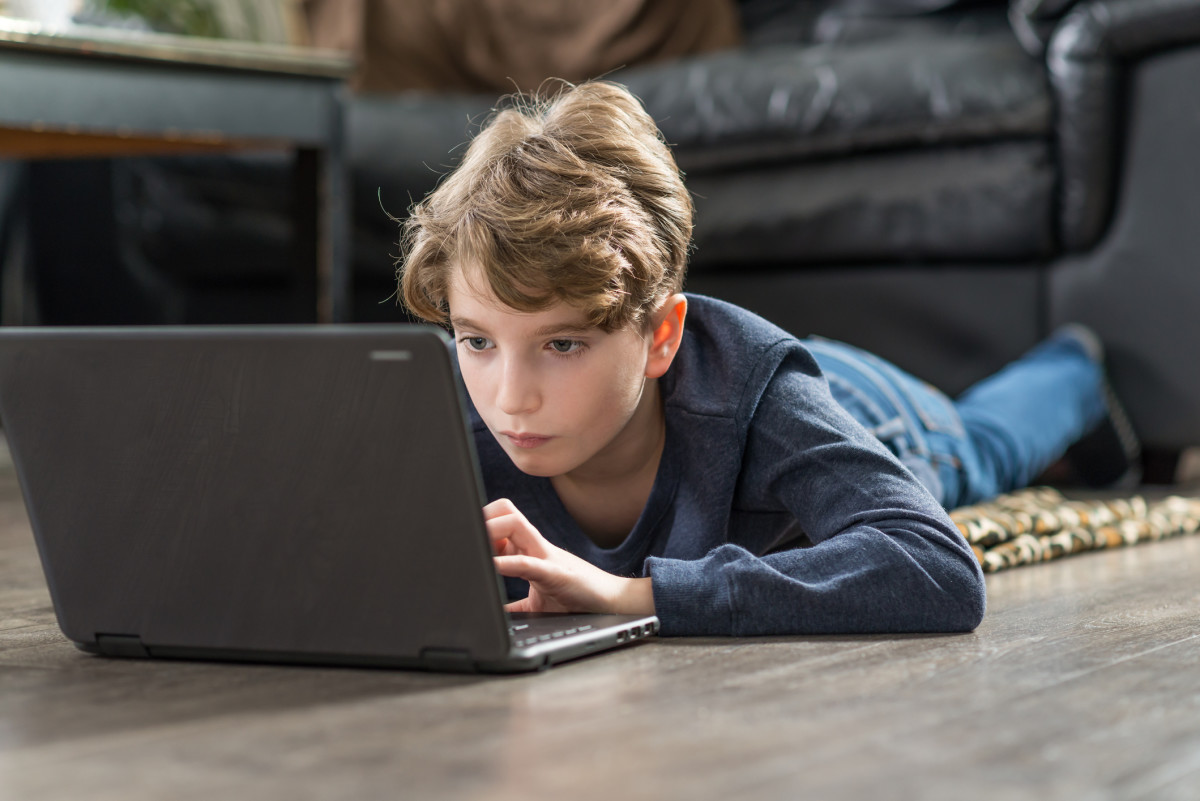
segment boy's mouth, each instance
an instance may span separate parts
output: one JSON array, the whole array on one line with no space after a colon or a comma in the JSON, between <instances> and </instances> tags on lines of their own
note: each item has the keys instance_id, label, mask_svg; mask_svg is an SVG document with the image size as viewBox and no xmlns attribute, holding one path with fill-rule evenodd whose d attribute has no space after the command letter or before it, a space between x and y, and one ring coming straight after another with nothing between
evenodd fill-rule
<instances>
[{"instance_id":1,"label":"boy's mouth","mask_svg":"<svg viewBox=\"0 0 1200 801\"><path fill-rule=\"evenodd\" d=\"M503 431L499 433L508 439L515 447L523 449L530 449L538 447L551 439L551 437L547 436L525 433L520 433L508 431Z\"/></svg>"}]
</instances>

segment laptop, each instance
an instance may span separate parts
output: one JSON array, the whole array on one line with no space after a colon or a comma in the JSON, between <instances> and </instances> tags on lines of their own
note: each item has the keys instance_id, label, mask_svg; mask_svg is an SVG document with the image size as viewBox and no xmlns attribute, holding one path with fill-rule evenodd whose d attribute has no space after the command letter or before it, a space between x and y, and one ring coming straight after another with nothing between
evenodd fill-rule
<instances>
[{"instance_id":1,"label":"laptop","mask_svg":"<svg viewBox=\"0 0 1200 801\"><path fill-rule=\"evenodd\" d=\"M166 657L500 672L533 670L639 640L659 630L655 616L509 614L482 515L485 497L461 386L445 332L425 325L87 328L0 328L0 418L7 436L60 628L81 650L109 656Z\"/></svg>"}]
</instances>

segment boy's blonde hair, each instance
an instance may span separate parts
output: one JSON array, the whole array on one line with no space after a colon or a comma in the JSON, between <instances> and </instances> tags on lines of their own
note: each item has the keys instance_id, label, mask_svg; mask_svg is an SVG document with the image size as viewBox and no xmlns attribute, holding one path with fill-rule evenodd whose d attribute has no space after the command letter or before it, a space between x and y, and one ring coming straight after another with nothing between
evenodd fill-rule
<instances>
[{"instance_id":1,"label":"boy's blonde hair","mask_svg":"<svg viewBox=\"0 0 1200 801\"><path fill-rule=\"evenodd\" d=\"M498 112L472 141L459 167L413 209L404 225L402 266L398 269L401 301L419 318L444 324L448 321L447 293L454 269L477 269L499 301L518 311L538 311L562 300L586 311L590 323L609 331L647 323L649 314L668 296L681 290L692 231L693 206L673 158L651 117L625 88L605 81L569 86L549 99L517 97L515 107Z\"/></svg>"}]
</instances>

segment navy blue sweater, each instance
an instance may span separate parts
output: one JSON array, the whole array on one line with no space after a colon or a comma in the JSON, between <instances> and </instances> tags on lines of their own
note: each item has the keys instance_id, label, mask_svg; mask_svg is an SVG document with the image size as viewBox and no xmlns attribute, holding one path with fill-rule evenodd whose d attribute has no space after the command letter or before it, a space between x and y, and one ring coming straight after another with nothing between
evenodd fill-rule
<instances>
[{"instance_id":1,"label":"navy blue sweater","mask_svg":"<svg viewBox=\"0 0 1200 801\"><path fill-rule=\"evenodd\" d=\"M647 504L628 539L612 550L596 546L569 516L549 480L520 473L472 409L476 440L489 500L509 497L547 539L615 575L650 576L663 635L752 635L826 633L963 631L976 628L985 610L985 587L978 562L940 505L888 450L835 402L816 362L799 340L750 312L713 299L691 295L683 343L674 364L660 381L667 426L664 454ZM509 579L510 598L524 597L528 585Z\"/></svg>"}]
</instances>

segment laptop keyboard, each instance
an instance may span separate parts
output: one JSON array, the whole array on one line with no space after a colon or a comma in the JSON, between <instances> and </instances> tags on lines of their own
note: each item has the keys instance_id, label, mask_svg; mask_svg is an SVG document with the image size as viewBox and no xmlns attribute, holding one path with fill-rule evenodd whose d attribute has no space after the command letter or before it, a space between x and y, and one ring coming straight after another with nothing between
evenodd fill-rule
<instances>
[{"instance_id":1,"label":"laptop keyboard","mask_svg":"<svg viewBox=\"0 0 1200 801\"><path fill-rule=\"evenodd\" d=\"M547 630L543 627L535 629L528 623L515 623L509 626L510 635L514 638L515 647L525 647L591 630L592 626L587 624L572 626L560 629Z\"/></svg>"}]
</instances>

